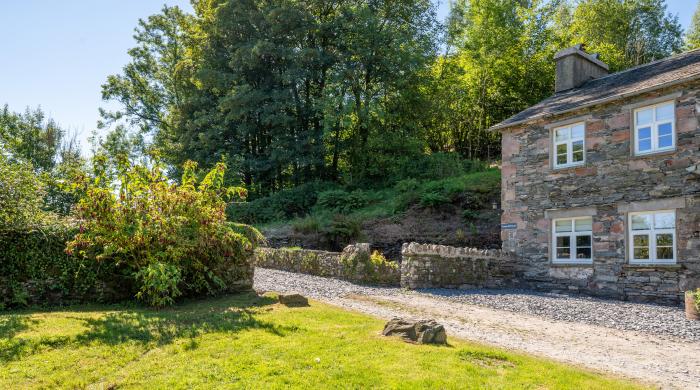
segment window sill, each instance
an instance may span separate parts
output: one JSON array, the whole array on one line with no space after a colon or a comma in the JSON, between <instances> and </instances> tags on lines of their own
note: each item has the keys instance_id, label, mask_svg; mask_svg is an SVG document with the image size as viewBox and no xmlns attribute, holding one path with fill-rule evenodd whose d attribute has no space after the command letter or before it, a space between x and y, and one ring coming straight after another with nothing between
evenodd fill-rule
<instances>
[{"instance_id":1,"label":"window sill","mask_svg":"<svg viewBox=\"0 0 700 390\"><path fill-rule=\"evenodd\" d=\"M580 268L589 267L593 267L593 265L592 260L591 262L587 262L575 263L571 262L567 263L563 262L550 262L550 267L567 268L577 267Z\"/></svg>"},{"instance_id":2,"label":"window sill","mask_svg":"<svg viewBox=\"0 0 700 390\"><path fill-rule=\"evenodd\" d=\"M678 151L675 147L673 149L669 149L661 150L656 152L652 152L639 154L633 154L629 157L632 159L645 159L650 158L663 157L674 154Z\"/></svg>"},{"instance_id":3,"label":"window sill","mask_svg":"<svg viewBox=\"0 0 700 390\"><path fill-rule=\"evenodd\" d=\"M586 162L578 164L572 165L558 166L554 166L552 167L552 171L557 172L564 172L578 168L585 167L587 163L584 163Z\"/></svg>"},{"instance_id":4,"label":"window sill","mask_svg":"<svg viewBox=\"0 0 700 390\"><path fill-rule=\"evenodd\" d=\"M623 265L623 269L628 269L641 270L645 269L652 270L664 269L669 270L678 270L682 268L682 264L672 263L653 263L645 264L637 263L629 264L630 263Z\"/></svg>"}]
</instances>

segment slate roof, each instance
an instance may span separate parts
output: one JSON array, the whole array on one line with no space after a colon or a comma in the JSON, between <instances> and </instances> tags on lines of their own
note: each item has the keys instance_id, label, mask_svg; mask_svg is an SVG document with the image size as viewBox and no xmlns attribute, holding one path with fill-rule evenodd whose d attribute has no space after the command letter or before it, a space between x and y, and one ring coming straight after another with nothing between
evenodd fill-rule
<instances>
[{"instance_id":1,"label":"slate roof","mask_svg":"<svg viewBox=\"0 0 700 390\"><path fill-rule=\"evenodd\" d=\"M581 86L577 88L559 92L490 128L490 130L497 130L524 123L540 118L552 115L559 114L639 94L667 86L700 78L700 49L697 49L606 76L588 81Z\"/></svg>"}]
</instances>

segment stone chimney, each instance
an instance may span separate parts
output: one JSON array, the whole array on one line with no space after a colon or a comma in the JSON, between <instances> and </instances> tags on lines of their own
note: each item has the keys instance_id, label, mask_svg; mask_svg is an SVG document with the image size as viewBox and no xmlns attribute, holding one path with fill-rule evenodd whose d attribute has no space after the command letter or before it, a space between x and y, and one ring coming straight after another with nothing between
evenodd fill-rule
<instances>
[{"instance_id":1,"label":"stone chimney","mask_svg":"<svg viewBox=\"0 0 700 390\"><path fill-rule=\"evenodd\" d=\"M556 63L555 93L578 87L589 80L601 77L608 75L608 65L598 59L598 54L588 54L585 50L583 45L581 44L562 50L555 54L554 59Z\"/></svg>"}]
</instances>

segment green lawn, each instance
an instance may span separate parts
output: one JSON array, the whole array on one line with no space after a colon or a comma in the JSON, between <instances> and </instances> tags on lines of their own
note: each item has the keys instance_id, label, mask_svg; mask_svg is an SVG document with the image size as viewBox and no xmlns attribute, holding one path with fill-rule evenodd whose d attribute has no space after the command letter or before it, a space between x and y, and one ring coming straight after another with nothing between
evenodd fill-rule
<instances>
[{"instance_id":1,"label":"green lawn","mask_svg":"<svg viewBox=\"0 0 700 390\"><path fill-rule=\"evenodd\" d=\"M112 306L84 306L49 312L19 312L0 315L0 388L144 388L286 388L290 387L323 388L505 388L560 389L639 388L635 384L549 361L448 338L448 347L414 345L380 335L383 321L315 302L310 307L288 308L275 303L273 298L245 294L183 304L174 308L159 311L136 307Z\"/></svg>"}]
</instances>

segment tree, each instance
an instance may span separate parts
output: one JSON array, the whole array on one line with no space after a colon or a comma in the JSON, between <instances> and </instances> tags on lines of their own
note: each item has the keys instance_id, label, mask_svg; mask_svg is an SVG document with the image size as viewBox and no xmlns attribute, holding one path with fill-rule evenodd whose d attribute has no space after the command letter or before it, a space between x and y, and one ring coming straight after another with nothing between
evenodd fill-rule
<instances>
[{"instance_id":1,"label":"tree","mask_svg":"<svg viewBox=\"0 0 700 390\"><path fill-rule=\"evenodd\" d=\"M44 186L33 171L33 167L28 163L9 160L6 155L7 151L0 145L0 230L29 229L39 226L45 220L45 214L41 208L43 197Z\"/></svg>"},{"instance_id":2,"label":"tree","mask_svg":"<svg viewBox=\"0 0 700 390\"><path fill-rule=\"evenodd\" d=\"M53 169L58 161L57 157L66 133L52 119L48 118L40 107L33 110L27 108L23 114L13 113L6 104L0 112L0 142L5 145L7 151L17 158L31 163L38 172L47 172Z\"/></svg>"},{"instance_id":3,"label":"tree","mask_svg":"<svg viewBox=\"0 0 700 390\"><path fill-rule=\"evenodd\" d=\"M683 45L682 30L677 17L666 13L666 6L663 0L582 0L576 6L571 19L568 40L569 45L584 43L589 51L601 53L601 59L609 65L611 71L617 71L666 57L680 51Z\"/></svg>"},{"instance_id":4,"label":"tree","mask_svg":"<svg viewBox=\"0 0 700 390\"><path fill-rule=\"evenodd\" d=\"M524 2L512 0L490 0L476 1L462 0L454 3L448 26L448 49L453 50L438 60L433 67L433 83L425 89L433 105L426 117L429 122L426 126L429 130L429 144L434 151L456 151L468 158L494 158L500 149L498 135L487 131L489 127L529 106L551 94L554 73L552 57L556 49L552 22L557 8L555 3L540 1Z\"/></svg>"},{"instance_id":5,"label":"tree","mask_svg":"<svg viewBox=\"0 0 700 390\"><path fill-rule=\"evenodd\" d=\"M105 128L116 122L124 121L129 127L135 127L141 132L160 137L166 147L174 147L166 142L172 128L172 124L187 91L194 87L190 83L191 64L188 59L188 51L194 48L189 42L192 36L189 32L192 24L192 16L185 13L179 8L164 6L160 14L153 15L144 20L139 20L134 36L137 46L128 51L131 60L122 70L121 74L109 76L102 86L102 98L106 101L116 101L120 106L119 110L112 112L100 109L102 118L98 127Z\"/></svg>"},{"instance_id":6,"label":"tree","mask_svg":"<svg viewBox=\"0 0 700 390\"><path fill-rule=\"evenodd\" d=\"M686 49L689 50L700 48L700 2L696 7L696 9L693 15L689 29L686 33L685 38Z\"/></svg>"}]
</instances>

